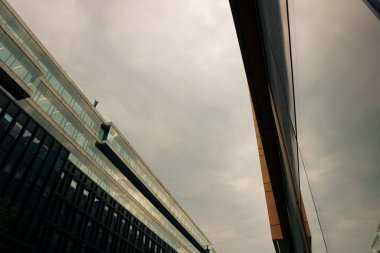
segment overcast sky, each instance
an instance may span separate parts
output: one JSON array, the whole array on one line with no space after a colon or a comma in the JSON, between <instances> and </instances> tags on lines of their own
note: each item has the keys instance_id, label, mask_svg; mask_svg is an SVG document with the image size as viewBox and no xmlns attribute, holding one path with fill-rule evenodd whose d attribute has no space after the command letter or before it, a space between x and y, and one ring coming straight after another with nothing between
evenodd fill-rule
<instances>
[{"instance_id":1,"label":"overcast sky","mask_svg":"<svg viewBox=\"0 0 380 253\"><path fill-rule=\"evenodd\" d=\"M115 123L147 163L213 243L219 253L251 252L274 253L271 240L246 79L228 0L115 0L111 1L89 0L10 0L12 5L90 100L99 99L98 109L106 119ZM301 147L324 228L330 253L355 253L368 252L380 219L380 157L379 153L380 137L380 84L378 72L380 64L380 22L361 0L318 1L298 0L291 11L298 121ZM308 196L305 192L313 234L314 253L324 252Z\"/></svg>"},{"instance_id":2,"label":"overcast sky","mask_svg":"<svg viewBox=\"0 0 380 253\"><path fill-rule=\"evenodd\" d=\"M307 168L309 172L326 236L329 252L370 252L370 247L374 239L377 226L380 222L380 132L380 80L379 76L380 64L380 21L361 0L311 1L297 1L295 3L294 22L295 38L293 38L295 51L297 107L299 137Z\"/></svg>"}]
</instances>

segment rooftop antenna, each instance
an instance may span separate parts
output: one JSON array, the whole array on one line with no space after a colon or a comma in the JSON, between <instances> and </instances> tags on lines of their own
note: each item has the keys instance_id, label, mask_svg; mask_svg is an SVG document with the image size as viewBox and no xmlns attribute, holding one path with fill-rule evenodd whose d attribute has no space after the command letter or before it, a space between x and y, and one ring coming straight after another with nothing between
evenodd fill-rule
<instances>
[{"instance_id":1,"label":"rooftop antenna","mask_svg":"<svg viewBox=\"0 0 380 253\"><path fill-rule=\"evenodd\" d=\"M96 108L97 104L98 106L99 101L95 99L94 104L93 102L93 107Z\"/></svg>"}]
</instances>

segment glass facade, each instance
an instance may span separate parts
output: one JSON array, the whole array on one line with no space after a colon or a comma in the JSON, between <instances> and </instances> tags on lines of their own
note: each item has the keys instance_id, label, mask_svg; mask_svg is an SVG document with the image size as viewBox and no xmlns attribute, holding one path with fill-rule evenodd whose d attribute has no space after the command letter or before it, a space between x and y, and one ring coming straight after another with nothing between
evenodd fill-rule
<instances>
[{"instance_id":1,"label":"glass facade","mask_svg":"<svg viewBox=\"0 0 380 253\"><path fill-rule=\"evenodd\" d=\"M276 123L278 131L279 143L283 142L285 146L280 148L283 171L283 176L285 183L285 192L287 201L287 205L293 238L297 243L293 244L297 247L295 252L307 252L306 240L303 233L304 227L299 205L302 202L300 188L299 162L297 140L297 132L294 90L292 62L289 28L287 1L266 1L264 2L258 2L259 13L263 28L263 37L268 69L269 85L272 98L272 107L278 121ZM272 12L276 12L275 16Z\"/></svg>"},{"instance_id":2,"label":"glass facade","mask_svg":"<svg viewBox=\"0 0 380 253\"><path fill-rule=\"evenodd\" d=\"M50 124L47 128L51 127L59 131L74 148L69 150L69 160L86 175L90 178L121 205L134 215L151 230L178 252L199 252L134 186L109 160L94 144L103 139L104 132L101 126L106 122L79 90L73 82L49 54L12 9L7 2L0 1L0 64L4 64L11 71L32 91L31 99L27 102L43 116ZM112 128L106 138L119 152L124 161L133 171L162 202L167 208L200 244L205 246L211 244L208 240L165 189L139 156L116 128Z\"/></svg>"},{"instance_id":3,"label":"glass facade","mask_svg":"<svg viewBox=\"0 0 380 253\"><path fill-rule=\"evenodd\" d=\"M40 126L4 94L0 90L0 196L4 207L10 209L10 222L0 240L0 252L149 252L172 253L177 252L148 227L142 223L140 219L117 202L112 197L68 160L69 152Z\"/></svg>"},{"instance_id":4,"label":"glass facade","mask_svg":"<svg viewBox=\"0 0 380 253\"><path fill-rule=\"evenodd\" d=\"M233 16L251 97L262 173L272 237L276 252L311 252L311 236L303 205L300 189L299 161L298 152L296 110L295 105L291 38L288 8L293 6L290 1L282 0L252 1L229 0Z\"/></svg>"},{"instance_id":5,"label":"glass facade","mask_svg":"<svg viewBox=\"0 0 380 253\"><path fill-rule=\"evenodd\" d=\"M273 98L274 103L284 139L287 153L287 158L290 163L295 182L299 182L298 167L297 137L295 104L294 95L294 88L293 81L289 39L289 33L287 17L287 7L285 1L269 1L259 4L261 11L264 29L263 30L263 36L267 43L264 43L267 54L266 55L268 63L269 79L269 83ZM271 15L271 10L277 10L282 14L278 16ZM274 24L282 24L280 26Z\"/></svg>"}]
</instances>

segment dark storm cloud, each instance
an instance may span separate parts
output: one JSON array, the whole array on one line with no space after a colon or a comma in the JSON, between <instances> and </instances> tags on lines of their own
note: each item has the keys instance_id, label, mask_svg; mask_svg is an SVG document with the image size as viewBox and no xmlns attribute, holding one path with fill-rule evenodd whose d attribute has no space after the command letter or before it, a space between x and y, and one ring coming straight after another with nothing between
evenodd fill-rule
<instances>
[{"instance_id":1,"label":"dark storm cloud","mask_svg":"<svg viewBox=\"0 0 380 253\"><path fill-rule=\"evenodd\" d=\"M32 29L89 98L100 100L99 109L107 120L115 122L156 174L215 245L218 252L247 252L253 248L262 253L274 251L271 240L253 125L247 85L228 1L106 1L53 1L44 0L29 4L25 1L11 1Z\"/></svg>"}]
</instances>

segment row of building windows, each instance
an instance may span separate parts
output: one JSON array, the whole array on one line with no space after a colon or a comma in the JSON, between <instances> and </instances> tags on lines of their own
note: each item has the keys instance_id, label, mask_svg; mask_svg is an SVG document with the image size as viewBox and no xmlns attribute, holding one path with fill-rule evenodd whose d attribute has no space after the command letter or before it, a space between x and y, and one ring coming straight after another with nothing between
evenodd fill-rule
<instances>
[{"instance_id":1,"label":"row of building windows","mask_svg":"<svg viewBox=\"0 0 380 253\"><path fill-rule=\"evenodd\" d=\"M103 168L113 177L118 181L120 181L121 176L115 175L112 164L106 159L102 157L103 155L92 145L87 141L92 138L84 135L87 131L83 130L83 126L76 121L72 115L69 115L63 107L64 107L55 97L44 84L37 80L37 81L30 86L33 92L32 98L41 109L43 110L78 144L79 144L88 155L93 158L96 163ZM168 229L178 237L179 235L172 228L168 226L167 222L161 220L160 216L158 217L156 212L146 207L146 201L141 200L136 192L132 192L132 196L143 205L143 206L152 211L155 217L159 219ZM4 115L4 125L8 119L8 121L12 120L9 115ZM0 52L9 49L6 49L11 47L9 45L6 47L1 47ZM106 189L109 188L107 184L103 184ZM16 122L15 131L17 131L16 127L20 124ZM122 181L121 186L125 187ZM131 191L129 187L125 189ZM12 54L8 53L9 58ZM24 135L28 135L27 131ZM4 34L3 39L6 38ZM22 56L22 53L18 54ZM38 142L38 139L34 140Z\"/></svg>"},{"instance_id":2,"label":"row of building windows","mask_svg":"<svg viewBox=\"0 0 380 253\"><path fill-rule=\"evenodd\" d=\"M57 100L45 86L41 83L34 92L32 99L66 132L75 142L81 146L86 153L101 167L114 178L119 182L122 187L127 191L157 219L172 233L184 243L185 243L183 238L174 228L170 223L163 219L163 216L153 208L151 203L141 194L135 189L125 184L123 179L124 177L95 146L91 141L92 137L84 135L85 131L82 126L77 122L73 116L63 110L59 106L63 107L59 101L53 101ZM97 183L101 184L106 191L110 188L108 184L99 179ZM188 247L191 247L190 243Z\"/></svg>"},{"instance_id":3,"label":"row of building windows","mask_svg":"<svg viewBox=\"0 0 380 253\"><path fill-rule=\"evenodd\" d=\"M17 47L9 36L1 27L0 29L0 59L20 80L24 82L24 84L29 85L37 79L41 74L38 70L22 52L20 48Z\"/></svg>"},{"instance_id":4,"label":"row of building windows","mask_svg":"<svg viewBox=\"0 0 380 253\"><path fill-rule=\"evenodd\" d=\"M72 164L69 164L61 175L60 180L53 203L48 215L47 221L54 226L58 226L75 237L78 237L74 241L78 244L81 238L90 244L82 243L84 247L92 247L96 250L104 250L108 252L122 252L123 247L130 252L152 252L156 253L167 252L176 252L153 233L149 229L90 180Z\"/></svg>"},{"instance_id":5,"label":"row of building windows","mask_svg":"<svg viewBox=\"0 0 380 253\"><path fill-rule=\"evenodd\" d=\"M151 203L139 192L135 189L125 184L123 179L124 177L104 156L91 142L91 136L85 135L86 131L84 130L82 125L77 122L74 117L61 108L64 106L53 96L47 87L40 83L34 93L32 98L40 107L42 109L78 144L82 147L85 152L102 168L115 179L119 182L122 187L127 191L157 219L173 234L183 243L188 245L191 249L192 246L160 213L153 208ZM104 183L99 179L98 183L103 185L103 187L106 191L110 191L108 183Z\"/></svg>"},{"instance_id":6,"label":"row of building windows","mask_svg":"<svg viewBox=\"0 0 380 253\"><path fill-rule=\"evenodd\" d=\"M2 2L0 2L1 11L0 12L0 21L12 34L18 41L18 42L33 58L38 63L45 73L44 77L49 83L76 113L96 135L100 128L101 120L88 112L92 110L88 104L83 100L77 92L72 91L71 85L61 72L54 62L48 57L40 47L28 33ZM83 107L88 107L84 109Z\"/></svg>"},{"instance_id":7,"label":"row of building windows","mask_svg":"<svg viewBox=\"0 0 380 253\"><path fill-rule=\"evenodd\" d=\"M17 105L10 101L4 93L0 91L0 196L5 206L11 210L14 217L5 240L0 240L0 250L20 252L31 252L35 250L50 252L147 252L158 253L175 252L174 250L118 203L67 159L69 153L62 146L34 121L27 116Z\"/></svg>"}]
</instances>

